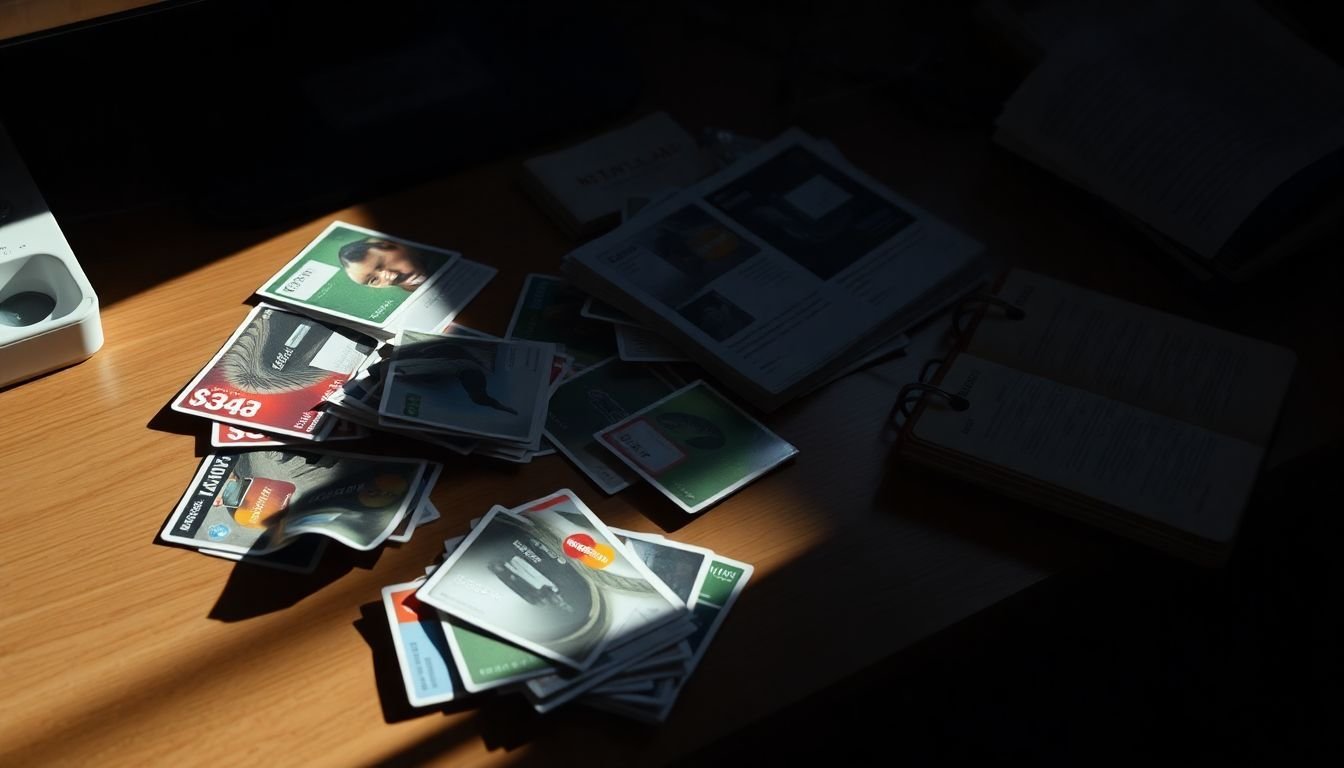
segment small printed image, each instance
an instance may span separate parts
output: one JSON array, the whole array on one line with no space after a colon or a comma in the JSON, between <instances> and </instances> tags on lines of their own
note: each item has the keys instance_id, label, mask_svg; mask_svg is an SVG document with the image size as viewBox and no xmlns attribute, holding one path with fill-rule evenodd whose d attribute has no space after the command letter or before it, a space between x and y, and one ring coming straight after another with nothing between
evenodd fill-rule
<instances>
[{"instance_id":1,"label":"small printed image","mask_svg":"<svg viewBox=\"0 0 1344 768\"><path fill-rule=\"evenodd\" d=\"M523 341L499 341L406 332L389 369L379 409L384 416L466 433L523 442L539 439L555 356L552 344Z\"/></svg>"},{"instance_id":2,"label":"small printed image","mask_svg":"<svg viewBox=\"0 0 1344 768\"><path fill-rule=\"evenodd\" d=\"M622 539L629 549L645 563L683 602L690 603L702 585L704 569L712 552L672 542L657 541L629 537Z\"/></svg>"},{"instance_id":3,"label":"small printed image","mask_svg":"<svg viewBox=\"0 0 1344 768\"><path fill-rule=\"evenodd\" d=\"M709 290L678 310L680 314L711 337L720 342L725 341L754 322L755 318L717 292Z\"/></svg>"},{"instance_id":4,"label":"small printed image","mask_svg":"<svg viewBox=\"0 0 1344 768\"><path fill-rule=\"evenodd\" d=\"M910 225L914 218L803 147L792 147L707 196L711 204L823 280L829 280Z\"/></svg>"},{"instance_id":5,"label":"small printed image","mask_svg":"<svg viewBox=\"0 0 1344 768\"><path fill-rule=\"evenodd\" d=\"M654 419L665 435L671 436L688 446L703 451L713 451L723 448L727 441L724 431L707 418L691 413L672 411L658 414Z\"/></svg>"},{"instance_id":6,"label":"small printed image","mask_svg":"<svg viewBox=\"0 0 1344 768\"><path fill-rule=\"evenodd\" d=\"M274 517L285 509L296 488L294 484L283 480L239 475L236 471L229 474L219 495L214 499L212 506L223 510L232 515L237 523L249 528L263 529L272 523Z\"/></svg>"},{"instance_id":7,"label":"small printed image","mask_svg":"<svg viewBox=\"0 0 1344 768\"><path fill-rule=\"evenodd\" d=\"M606 493L617 493L639 478L593 438L594 433L615 423L672 393L677 387L651 366L614 359L598 365L562 383L550 398L546 419L546 436Z\"/></svg>"},{"instance_id":8,"label":"small printed image","mask_svg":"<svg viewBox=\"0 0 1344 768\"><path fill-rule=\"evenodd\" d=\"M760 249L698 207L687 206L646 228L631 240L628 248L617 250L617 259L634 251L655 254L667 267L628 275L628 279L669 307L675 307L686 302L715 280L758 254Z\"/></svg>"},{"instance_id":9,"label":"small printed image","mask_svg":"<svg viewBox=\"0 0 1344 768\"><path fill-rule=\"evenodd\" d=\"M496 398L490 391L491 379L504 370L499 364L499 348L494 345L474 345L447 338L434 341L422 341L404 345L396 359L397 373L402 384L419 387L447 397L451 394L462 394L472 405L517 416L518 409Z\"/></svg>"}]
</instances>

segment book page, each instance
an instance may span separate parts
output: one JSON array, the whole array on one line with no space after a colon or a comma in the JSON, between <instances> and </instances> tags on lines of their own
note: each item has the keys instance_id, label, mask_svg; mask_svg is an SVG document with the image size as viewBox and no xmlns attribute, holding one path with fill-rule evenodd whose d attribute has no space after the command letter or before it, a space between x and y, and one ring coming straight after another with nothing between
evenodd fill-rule
<instances>
[{"instance_id":1,"label":"book page","mask_svg":"<svg viewBox=\"0 0 1344 768\"><path fill-rule=\"evenodd\" d=\"M1301 41L1252 1L1144 3L1123 25L1087 26L1052 50L1005 105L994 140L1134 216L1203 257L1212 258L1260 202L1295 173L1344 145L1344 72L1328 58Z\"/></svg>"},{"instance_id":2,"label":"book page","mask_svg":"<svg viewBox=\"0 0 1344 768\"><path fill-rule=\"evenodd\" d=\"M986 463L1026 475L1215 542L1230 542L1257 474L1264 451L1255 445L963 353L955 359L940 386L969 400L969 410L954 412L941 398L930 396L914 428L916 438L962 453Z\"/></svg>"},{"instance_id":3,"label":"book page","mask_svg":"<svg viewBox=\"0 0 1344 768\"><path fill-rule=\"evenodd\" d=\"M664 202L650 206L621 228L567 255L565 272L578 286L633 315L678 342L683 349L703 351L768 393L780 394L842 358L876 331L900 320L915 321L922 304L951 285L969 281L982 249L976 241L898 196L835 155L834 150L794 129L748 157Z\"/></svg>"},{"instance_id":4,"label":"book page","mask_svg":"<svg viewBox=\"0 0 1344 768\"><path fill-rule=\"evenodd\" d=\"M1295 365L1295 354L1288 349L1222 330L1024 270L1012 270L996 295L1023 309L1026 317L1015 321L996 309L987 310L969 342L967 352L1033 374L1263 446L1268 443Z\"/></svg>"}]
</instances>

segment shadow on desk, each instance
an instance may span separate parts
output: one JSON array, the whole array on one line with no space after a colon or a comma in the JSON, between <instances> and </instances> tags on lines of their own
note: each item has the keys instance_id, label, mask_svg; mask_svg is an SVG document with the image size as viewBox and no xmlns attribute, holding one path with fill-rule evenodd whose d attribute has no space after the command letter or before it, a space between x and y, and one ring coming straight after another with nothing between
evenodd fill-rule
<instances>
[{"instance_id":1,"label":"shadow on desk","mask_svg":"<svg viewBox=\"0 0 1344 768\"><path fill-rule=\"evenodd\" d=\"M1335 550L1344 536L1344 519L1316 503L1315 485L1344 468L1344 444L1337 443L1263 477L1231 563L1223 570L1202 570L1124 543L1117 556L1068 576L1048 581L920 645L906 654L684 759L679 765L788 756L826 759L881 758L915 765L952 759L1023 759L1074 764L1124 756L1185 760L1225 757L1267 761L1329 753L1344 716L1344 670L1337 655L1344 637L1337 619L1344 588Z\"/></svg>"},{"instance_id":2,"label":"shadow on desk","mask_svg":"<svg viewBox=\"0 0 1344 768\"><path fill-rule=\"evenodd\" d=\"M381 554L381 550L362 552L343 547L326 547L315 570L310 574L287 573L268 566L243 562L238 563L231 573L220 595L208 615L210 619L226 622L243 621L291 607L340 579L354 568L369 570L375 565Z\"/></svg>"}]
</instances>

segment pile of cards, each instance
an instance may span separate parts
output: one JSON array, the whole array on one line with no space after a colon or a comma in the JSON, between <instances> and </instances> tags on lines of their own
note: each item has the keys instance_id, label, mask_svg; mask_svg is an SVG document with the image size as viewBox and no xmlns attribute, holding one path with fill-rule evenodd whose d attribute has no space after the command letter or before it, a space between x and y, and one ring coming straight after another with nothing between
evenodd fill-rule
<instances>
[{"instance_id":1,"label":"pile of cards","mask_svg":"<svg viewBox=\"0 0 1344 768\"><path fill-rule=\"evenodd\" d=\"M543 436L606 493L615 493L642 479L648 481L687 513L700 512L797 454L796 449L700 379L688 383L669 362L680 356L630 355L621 346L618 312L594 308L594 301L560 278L536 274L528 276L509 327L509 338L556 343L573 359L571 370L550 395Z\"/></svg>"},{"instance_id":2,"label":"pile of cards","mask_svg":"<svg viewBox=\"0 0 1344 768\"><path fill-rule=\"evenodd\" d=\"M459 454L473 453L522 464L553 451L548 444L543 446L542 434L548 401L570 365L571 358L560 353L554 344L515 340L503 340L456 324L437 334L406 330L400 334L399 343L368 359L342 388L327 395L326 410L349 423L397 434L450 449Z\"/></svg>"},{"instance_id":3,"label":"pile of cards","mask_svg":"<svg viewBox=\"0 0 1344 768\"><path fill-rule=\"evenodd\" d=\"M445 542L445 560L416 581L385 587L383 597L408 698L413 706L429 706L496 689L518 690L543 714L572 700L647 722L665 721L682 687L752 574L752 567L701 548L678 543L660 536L609 529L568 489L509 510L498 506L476 522L467 536Z\"/></svg>"},{"instance_id":4,"label":"pile of cards","mask_svg":"<svg viewBox=\"0 0 1344 768\"><path fill-rule=\"evenodd\" d=\"M332 417L325 405L326 398L339 394L355 375L382 356L383 341L416 330L440 332L449 327L455 317L498 271L463 258L459 254L336 221L257 291L263 302L256 306L221 349L173 402L172 409L212 420L211 444L217 448L283 446L366 436L366 427Z\"/></svg>"},{"instance_id":5,"label":"pile of cards","mask_svg":"<svg viewBox=\"0 0 1344 768\"><path fill-rule=\"evenodd\" d=\"M171 404L173 410L213 420L212 443L217 447L302 444L327 440L335 434L336 422L322 408L323 399L339 390L376 349L373 339L341 327L264 303L256 306L216 355ZM342 428L342 436L359 436L357 429Z\"/></svg>"},{"instance_id":6,"label":"pile of cards","mask_svg":"<svg viewBox=\"0 0 1344 768\"><path fill-rule=\"evenodd\" d=\"M371 550L387 541L408 542L418 526L440 517L429 497L443 466L426 460L307 450L254 449L206 456L183 497L169 517L159 537L165 542L193 548L207 554L305 572L314 569L329 539L357 550Z\"/></svg>"},{"instance_id":7,"label":"pile of cards","mask_svg":"<svg viewBox=\"0 0 1344 768\"><path fill-rule=\"evenodd\" d=\"M282 448L303 451L317 443L363 438L376 429L452 451L522 464L559 449L608 494L646 479L688 513L701 511L798 452L702 381L689 382L670 367L643 362L657 355L622 359L613 323L592 317L592 303L560 277L528 275L503 339L456 324L453 319L497 272L452 252L336 221L257 290L262 299L216 354L171 403L173 410L210 420L212 446L222 449ZM210 544L228 539L223 521L173 540L240 555L258 545L254 537L233 551ZM264 519L284 519L275 511Z\"/></svg>"},{"instance_id":8,"label":"pile of cards","mask_svg":"<svg viewBox=\"0 0 1344 768\"><path fill-rule=\"evenodd\" d=\"M797 450L700 379L674 391L657 371L614 360L560 385L548 417L547 436L607 493L613 493L643 478L687 513L699 513L797 454ZM650 402L643 404L651 396L663 394ZM627 411L622 402L634 407Z\"/></svg>"}]
</instances>

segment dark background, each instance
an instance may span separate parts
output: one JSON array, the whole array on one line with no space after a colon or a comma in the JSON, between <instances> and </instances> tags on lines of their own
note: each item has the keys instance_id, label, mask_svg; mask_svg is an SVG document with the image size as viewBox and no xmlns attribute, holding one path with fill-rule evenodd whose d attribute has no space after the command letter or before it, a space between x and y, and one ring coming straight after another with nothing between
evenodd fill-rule
<instances>
[{"instance_id":1,"label":"dark background","mask_svg":"<svg viewBox=\"0 0 1344 768\"><path fill-rule=\"evenodd\" d=\"M560 146L664 104L683 70L699 92L674 94L691 128L710 123L764 138L793 123L825 136L827 126L863 119L867 110L894 111L921 127L927 141L988 145L998 107L1031 65L979 21L974 2L680 2L651 4L506 2L351 5L294 0L180 3L0 45L0 114L60 221L73 233L84 222L159 206L183 209L213 227L235 227L244 240L341 206L495 159ZM1338 750L1342 693L1338 490L1318 478L1337 478L1342 456L1338 442L1263 477L1232 564L1206 572L1117 544L1114 557L1057 578L688 761L861 755L890 762L1021 758L1062 763L1143 756L1181 760L1246 757L1259 762ZM1227 295L1269 308L1293 302L1292 286L1325 268L1338 275L1338 237L1258 283L1252 296L1232 288ZM1344 29L1338 5L1276 3L1310 42L1340 61ZM710 45L740 52L686 69ZM738 90L715 88L715 67L735 70L721 81L751 84ZM1007 161L1015 173L1037 180L1040 171ZM1220 300L1192 283L1191 300ZM1063 199L1078 194L1060 183L1051 192Z\"/></svg>"},{"instance_id":2,"label":"dark background","mask_svg":"<svg viewBox=\"0 0 1344 768\"><path fill-rule=\"evenodd\" d=\"M53 208L67 221L170 200L186 200L212 220L254 225L290 220L494 158L582 136L661 104L662 66L685 62L711 43L728 43L742 56L711 65L738 70L763 67L749 102L723 91L705 94L706 109L762 138L862 98L898 107L936 130L989 134L1000 106L1032 64L972 0L941 3L706 1L682 0L643 4L511 0L489 3L402 2L371 6L311 0L176 0L88 23L0 42L0 69L4 74L0 113ZM1296 31L1338 60L1344 53L1344 12L1333 6L1302 1L1269 3ZM1009 0L1008 6L1031 6L1032 0ZM650 48L675 55L650 59Z\"/></svg>"}]
</instances>

